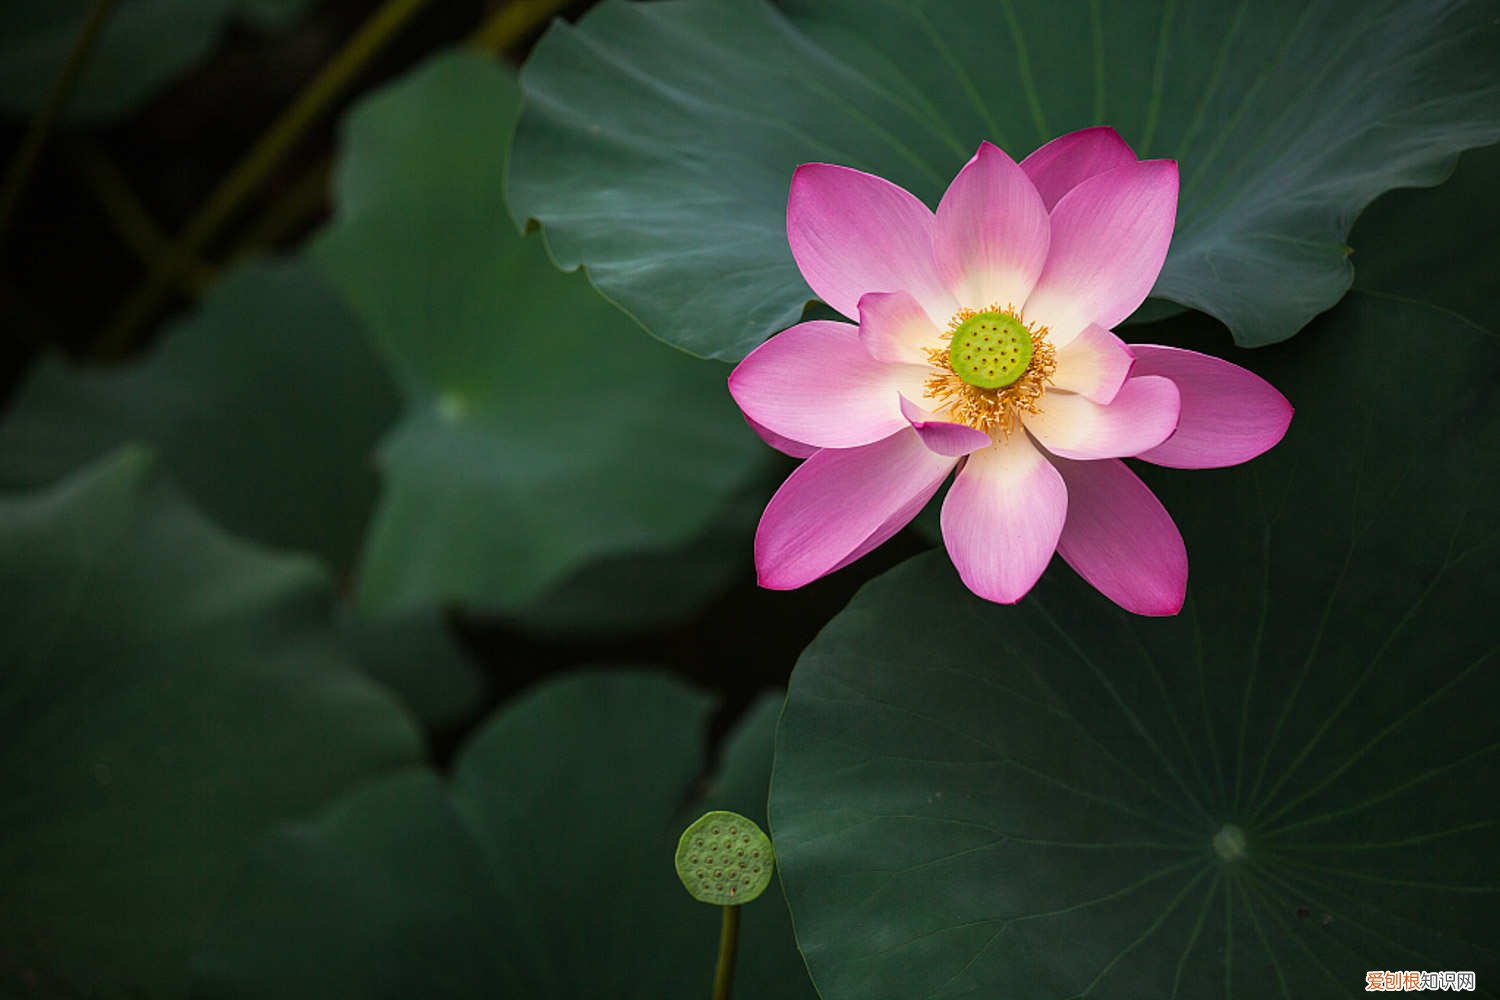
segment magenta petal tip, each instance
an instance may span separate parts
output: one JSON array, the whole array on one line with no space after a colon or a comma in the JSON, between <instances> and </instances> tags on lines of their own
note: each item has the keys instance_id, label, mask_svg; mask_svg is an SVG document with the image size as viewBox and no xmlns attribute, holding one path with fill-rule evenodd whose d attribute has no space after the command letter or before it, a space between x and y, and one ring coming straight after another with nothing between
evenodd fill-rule
<instances>
[{"instance_id":1,"label":"magenta petal tip","mask_svg":"<svg viewBox=\"0 0 1500 1000\"><path fill-rule=\"evenodd\" d=\"M935 419L931 413L902 395L900 399L900 410L926 446L937 454L958 458L988 446L992 443L991 438L983 432L969 426Z\"/></svg>"}]
</instances>

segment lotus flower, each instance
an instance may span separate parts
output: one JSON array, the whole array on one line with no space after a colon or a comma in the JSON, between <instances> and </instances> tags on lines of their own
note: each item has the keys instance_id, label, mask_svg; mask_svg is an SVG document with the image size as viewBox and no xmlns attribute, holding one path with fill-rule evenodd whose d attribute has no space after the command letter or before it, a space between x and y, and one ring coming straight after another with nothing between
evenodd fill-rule
<instances>
[{"instance_id":1,"label":"lotus flower","mask_svg":"<svg viewBox=\"0 0 1500 1000\"><path fill-rule=\"evenodd\" d=\"M730 376L730 391L752 426L774 447L804 460L765 509L754 544L759 583L774 590L799 587L847 565L886 541L913 518L957 468L940 513L945 546L966 586L984 599L1009 604L1026 595L1056 552L1089 583L1126 610L1146 615L1174 615L1184 603L1188 561L1180 533L1159 500L1120 459L1130 457L1173 468L1218 468L1250 460L1281 440L1293 412L1285 397L1256 375L1223 360L1188 350L1124 343L1112 331L1146 299L1165 260L1175 221L1179 174L1174 161L1140 161L1113 129L1093 128L1059 137L1018 163L986 141L947 187L935 213L903 188L865 172L823 163L804 164L792 178L787 215L789 245L803 277L823 302L858 324L810 320L776 335L745 358Z\"/></svg>"}]
</instances>

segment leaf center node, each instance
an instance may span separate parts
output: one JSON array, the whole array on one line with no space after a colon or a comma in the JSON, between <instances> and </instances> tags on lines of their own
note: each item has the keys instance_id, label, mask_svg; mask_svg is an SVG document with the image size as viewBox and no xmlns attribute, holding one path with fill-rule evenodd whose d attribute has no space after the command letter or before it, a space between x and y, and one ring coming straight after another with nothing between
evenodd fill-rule
<instances>
[{"instance_id":1,"label":"leaf center node","mask_svg":"<svg viewBox=\"0 0 1500 1000\"><path fill-rule=\"evenodd\" d=\"M1242 829L1232 824L1226 824L1212 837L1212 845L1219 858L1226 862L1233 862L1243 860L1247 855L1247 839Z\"/></svg>"}]
</instances>

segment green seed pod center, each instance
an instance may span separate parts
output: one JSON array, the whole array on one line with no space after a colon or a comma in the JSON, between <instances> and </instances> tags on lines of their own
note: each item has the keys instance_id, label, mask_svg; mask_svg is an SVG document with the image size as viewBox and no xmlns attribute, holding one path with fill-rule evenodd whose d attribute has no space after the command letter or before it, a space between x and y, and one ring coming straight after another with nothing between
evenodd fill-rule
<instances>
[{"instance_id":1,"label":"green seed pod center","mask_svg":"<svg viewBox=\"0 0 1500 1000\"><path fill-rule=\"evenodd\" d=\"M1032 359L1033 345L1029 332L1019 319L1007 313L981 312L967 318L953 331L949 351L949 362L955 374L968 384L985 389L998 389L1012 384L1024 375Z\"/></svg>"},{"instance_id":2,"label":"green seed pod center","mask_svg":"<svg viewBox=\"0 0 1500 1000\"><path fill-rule=\"evenodd\" d=\"M677 873L690 894L700 901L717 905L738 905L751 901L761 894L770 883L774 860L771 841L753 821L733 812L715 811L706 814L689 826L680 837L675 859Z\"/></svg>"}]
</instances>

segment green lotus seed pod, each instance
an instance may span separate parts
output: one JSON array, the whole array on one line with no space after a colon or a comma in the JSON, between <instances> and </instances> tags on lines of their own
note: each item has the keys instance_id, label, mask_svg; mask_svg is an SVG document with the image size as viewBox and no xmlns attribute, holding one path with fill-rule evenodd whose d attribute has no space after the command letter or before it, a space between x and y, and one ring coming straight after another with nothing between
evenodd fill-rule
<instances>
[{"instance_id":1,"label":"green lotus seed pod","mask_svg":"<svg viewBox=\"0 0 1500 1000\"><path fill-rule=\"evenodd\" d=\"M983 389L997 389L1014 383L1025 373L1033 355L1033 343L1026 327L1019 319L1007 313L983 312L969 317L953 332L949 353L950 364L956 374L967 383Z\"/></svg>"},{"instance_id":2,"label":"green lotus seed pod","mask_svg":"<svg viewBox=\"0 0 1500 1000\"><path fill-rule=\"evenodd\" d=\"M705 814L686 829L680 838L675 857L676 872L688 891L696 900L715 905L739 905L757 898L769 885L774 863L772 843L756 824L742 815L726 811L714 811Z\"/></svg>"}]
</instances>

